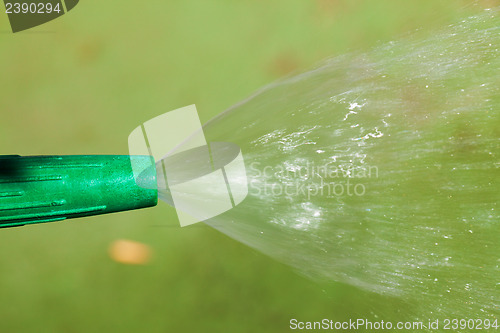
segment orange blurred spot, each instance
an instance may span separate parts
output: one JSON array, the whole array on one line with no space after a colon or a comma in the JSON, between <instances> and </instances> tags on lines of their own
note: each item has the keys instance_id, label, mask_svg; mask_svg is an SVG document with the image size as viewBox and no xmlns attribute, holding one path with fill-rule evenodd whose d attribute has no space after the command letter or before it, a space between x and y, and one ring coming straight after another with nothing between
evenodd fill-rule
<instances>
[{"instance_id":1,"label":"orange blurred spot","mask_svg":"<svg viewBox=\"0 0 500 333\"><path fill-rule=\"evenodd\" d=\"M280 77L289 74L299 68L299 62L292 53L282 53L275 58L268 68L269 73L276 77Z\"/></svg>"},{"instance_id":2,"label":"orange blurred spot","mask_svg":"<svg viewBox=\"0 0 500 333\"><path fill-rule=\"evenodd\" d=\"M80 64L85 65L90 64L98 60L101 55L103 50L103 46L100 40L94 39L90 39L80 44L77 50L77 54L78 60Z\"/></svg>"},{"instance_id":3,"label":"orange blurred spot","mask_svg":"<svg viewBox=\"0 0 500 333\"><path fill-rule=\"evenodd\" d=\"M151 260L152 252L151 248L145 244L129 240L117 240L110 245L109 252L110 257L115 261L120 263L127 264L135 265L146 264Z\"/></svg>"}]
</instances>

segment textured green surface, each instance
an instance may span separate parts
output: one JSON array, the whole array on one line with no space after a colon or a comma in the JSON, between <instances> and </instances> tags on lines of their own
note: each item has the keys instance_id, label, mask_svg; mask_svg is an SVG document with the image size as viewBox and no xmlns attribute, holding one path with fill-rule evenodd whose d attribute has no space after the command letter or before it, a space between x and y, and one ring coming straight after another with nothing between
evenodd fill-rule
<instances>
[{"instance_id":1,"label":"textured green surface","mask_svg":"<svg viewBox=\"0 0 500 333\"><path fill-rule=\"evenodd\" d=\"M203 123L246 97L263 85L291 72L305 70L326 57L338 55L353 49L369 50L374 45L396 39L420 27L429 35L438 27L444 27L470 12L469 1L445 0L320 0L227 1L207 0L122 2L87 0L81 2L68 14L34 30L12 35L5 14L0 17L0 48L0 154L128 154L126 136L139 124L169 110L196 103ZM79 219L70 222L1 230L0 235L0 296L0 332L288 332L288 320L292 317L304 320L327 318L343 320L371 310L364 294L349 286L337 285L329 292L294 273L288 268L208 227L179 228L174 209L160 203L158 208ZM154 260L149 266L135 267L120 265L110 260L107 253L109 244L120 237L148 243L154 251ZM398 304L389 300L377 306L379 310L392 309ZM405 321L404 309L392 317ZM484 124L493 131L497 124ZM499 1L482 1L485 6Z\"/></svg>"},{"instance_id":2,"label":"textured green surface","mask_svg":"<svg viewBox=\"0 0 500 333\"><path fill-rule=\"evenodd\" d=\"M146 188L155 188L156 180L156 171L154 167L154 162L150 156L88 156L38 156L34 157L0 156L0 227L7 227L46 222L59 221L67 219L149 207L157 205L157 191L145 189L137 185L130 165L133 158L135 165L150 166L141 177L141 182L145 182Z\"/></svg>"}]
</instances>

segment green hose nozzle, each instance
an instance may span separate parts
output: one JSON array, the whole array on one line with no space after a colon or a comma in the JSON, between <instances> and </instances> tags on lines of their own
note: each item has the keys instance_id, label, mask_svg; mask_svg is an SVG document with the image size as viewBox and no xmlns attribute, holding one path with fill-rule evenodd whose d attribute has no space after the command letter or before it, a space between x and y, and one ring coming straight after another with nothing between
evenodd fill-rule
<instances>
[{"instance_id":1,"label":"green hose nozzle","mask_svg":"<svg viewBox=\"0 0 500 333\"><path fill-rule=\"evenodd\" d=\"M156 206L158 199L158 194L156 188L156 171L154 161L151 156L109 156L105 155L83 156L45 156L23 157L15 156L0 156L0 227L11 227L44 222L61 221L66 219L96 215ZM136 179L132 170L132 160L135 166L144 165L142 174Z\"/></svg>"}]
</instances>

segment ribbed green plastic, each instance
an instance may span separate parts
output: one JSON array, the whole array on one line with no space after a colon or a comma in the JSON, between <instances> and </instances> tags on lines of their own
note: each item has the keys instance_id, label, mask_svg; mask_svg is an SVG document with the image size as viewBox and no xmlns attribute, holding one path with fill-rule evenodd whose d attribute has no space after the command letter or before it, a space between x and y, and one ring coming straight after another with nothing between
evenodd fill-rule
<instances>
[{"instance_id":1,"label":"ribbed green plastic","mask_svg":"<svg viewBox=\"0 0 500 333\"><path fill-rule=\"evenodd\" d=\"M57 221L73 218L89 216L150 207L157 204L158 197L156 187L156 172L152 156L134 156L84 155L82 156L37 156L31 157L9 156L0 156L0 227L9 227L37 223ZM134 165L144 165L144 172L140 175L140 179L135 180L130 160L134 158Z\"/></svg>"}]
</instances>

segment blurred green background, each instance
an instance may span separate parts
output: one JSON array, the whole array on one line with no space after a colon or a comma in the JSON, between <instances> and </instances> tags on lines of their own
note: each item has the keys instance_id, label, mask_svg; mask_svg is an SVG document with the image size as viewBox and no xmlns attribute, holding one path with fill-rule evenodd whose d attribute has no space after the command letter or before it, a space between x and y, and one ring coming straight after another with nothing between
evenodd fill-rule
<instances>
[{"instance_id":1,"label":"blurred green background","mask_svg":"<svg viewBox=\"0 0 500 333\"><path fill-rule=\"evenodd\" d=\"M127 138L131 130L146 120L178 107L196 103L202 123L246 97L261 86L290 73L303 71L322 59L352 50L368 50L375 45L402 37L418 28L431 32L450 23L474 10L470 1L444 0L308 0L243 0L237 1L207 0L120 2L84 0L74 10L58 19L26 32L11 34L6 14L0 14L0 154L128 154ZM364 307L353 288L337 284L326 289L296 274L285 266L205 226L179 228L175 211L161 202L159 208L42 225L0 230L0 332L287 332L291 318L307 321L329 318L336 321L354 318L353 311ZM152 262L142 266L129 266L113 262L108 255L109 244L118 239L130 239L148 244L154 252ZM499 1L479 1L478 6L498 5Z\"/></svg>"}]
</instances>

